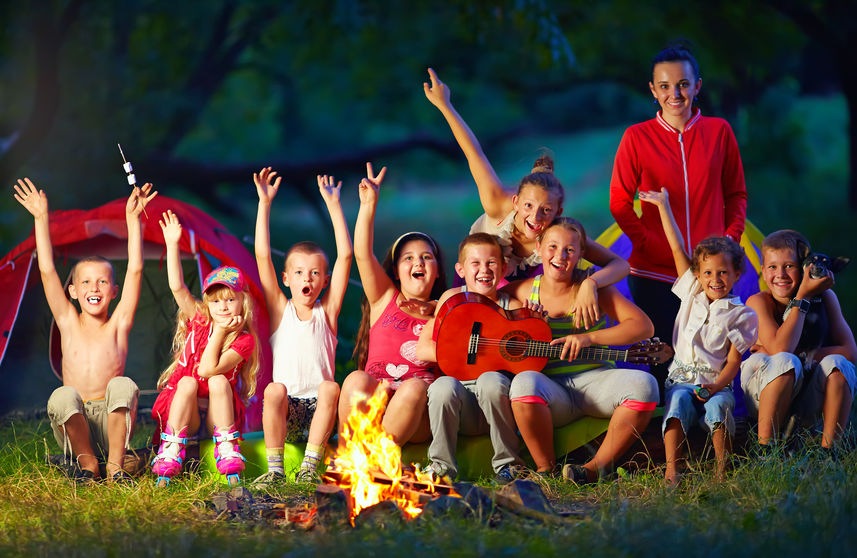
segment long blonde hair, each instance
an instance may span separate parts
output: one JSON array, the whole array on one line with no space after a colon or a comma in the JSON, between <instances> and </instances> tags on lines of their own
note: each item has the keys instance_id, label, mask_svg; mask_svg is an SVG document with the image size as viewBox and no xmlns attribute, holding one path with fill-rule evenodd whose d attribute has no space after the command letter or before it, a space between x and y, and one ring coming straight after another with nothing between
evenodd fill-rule
<instances>
[{"instance_id":1,"label":"long blonde hair","mask_svg":"<svg viewBox=\"0 0 857 558\"><path fill-rule=\"evenodd\" d=\"M253 351L243 365L240 374L239 386L241 398L246 401L256 393L256 380L260 365L260 346L258 334L255 326L254 301L247 288L240 292L243 294L242 313L244 328L240 331L230 332L224 340L221 350L221 355L227 351L238 336L246 332L253 336ZM184 349L188 333L188 325L194 316L187 316L179 309L177 316L177 324L171 349L173 357L171 364L162 372L158 380L157 387L160 390L164 388L175 370ZM222 299L229 296L233 296L237 292L224 285L216 284L203 293L203 299L196 301L195 314L203 316L203 323L209 325L212 321L208 306L208 302Z\"/></svg>"}]
</instances>

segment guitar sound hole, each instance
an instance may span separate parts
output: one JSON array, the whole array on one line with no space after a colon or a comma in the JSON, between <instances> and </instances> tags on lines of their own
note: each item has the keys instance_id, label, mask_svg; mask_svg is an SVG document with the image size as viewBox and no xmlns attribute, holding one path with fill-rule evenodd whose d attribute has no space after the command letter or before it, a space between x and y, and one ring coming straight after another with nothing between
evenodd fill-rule
<instances>
[{"instance_id":1,"label":"guitar sound hole","mask_svg":"<svg viewBox=\"0 0 857 558\"><path fill-rule=\"evenodd\" d=\"M530 338L525 332L518 330L509 332L502 338L500 345L500 351L503 358L509 361L519 361L528 357L527 351Z\"/></svg>"}]
</instances>

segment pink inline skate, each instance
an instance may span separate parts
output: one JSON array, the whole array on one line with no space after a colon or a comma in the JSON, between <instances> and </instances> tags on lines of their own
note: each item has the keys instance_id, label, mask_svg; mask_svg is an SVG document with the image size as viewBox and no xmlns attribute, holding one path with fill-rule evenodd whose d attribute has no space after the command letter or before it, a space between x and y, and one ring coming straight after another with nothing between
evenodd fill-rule
<instances>
[{"instance_id":1,"label":"pink inline skate","mask_svg":"<svg viewBox=\"0 0 857 558\"><path fill-rule=\"evenodd\" d=\"M187 427L182 427L176 436L170 426L166 425L160 436L161 442L158 453L152 462L152 471L158 476L156 482L157 486L164 487L168 485L171 478L181 471L185 455L185 448L187 441Z\"/></svg>"},{"instance_id":2,"label":"pink inline skate","mask_svg":"<svg viewBox=\"0 0 857 558\"><path fill-rule=\"evenodd\" d=\"M240 447L237 441L240 436L240 432L232 426L227 429L223 429L215 427L213 438L215 446L214 451L214 455L218 471L226 476L227 483L231 486L236 486L240 484L240 480L239 473L244 470L246 459L240 454Z\"/></svg>"}]
</instances>

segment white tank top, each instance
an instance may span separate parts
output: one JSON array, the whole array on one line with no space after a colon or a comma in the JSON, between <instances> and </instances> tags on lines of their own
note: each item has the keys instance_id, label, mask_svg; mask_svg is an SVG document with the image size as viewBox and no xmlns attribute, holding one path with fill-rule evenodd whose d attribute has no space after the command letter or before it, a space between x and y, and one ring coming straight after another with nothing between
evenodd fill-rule
<instances>
[{"instance_id":1,"label":"white tank top","mask_svg":"<svg viewBox=\"0 0 857 558\"><path fill-rule=\"evenodd\" d=\"M301 321L298 317L291 299L285 308L281 322L270 337L273 356L273 381L284 384L290 397L311 398L317 397L319 384L325 380L334 380L334 362L337 339L328 325L320 300L316 300L312 310L311 318L307 321Z\"/></svg>"}]
</instances>

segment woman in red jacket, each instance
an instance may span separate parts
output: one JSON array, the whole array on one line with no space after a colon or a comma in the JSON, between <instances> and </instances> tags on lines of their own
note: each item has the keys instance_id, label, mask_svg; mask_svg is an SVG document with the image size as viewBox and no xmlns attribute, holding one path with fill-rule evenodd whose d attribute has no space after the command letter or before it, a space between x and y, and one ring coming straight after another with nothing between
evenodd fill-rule
<instances>
[{"instance_id":1,"label":"woman in red jacket","mask_svg":"<svg viewBox=\"0 0 857 558\"><path fill-rule=\"evenodd\" d=\"M670 203L688 252L701 240L711 235L726 235L739 242L745 225L747 194L742 164L736 139L729 124L721 118L704 116L693 105L702 85L697 61L685 47L668 47L657 54L652 61L652 80L648 86L660 109L653 119L633 125L625 131L616 154L610 188L610 208L614 219L631 241L629 289L635 302L649 315L655 326L655 335L670 340L680 301L670 292L677 275L672 255L656 208L644 203L639 216L635 210L634 199L638 192L668 190ZM653 371L662 387L667 366L662 365Z\"/></svg>"}]
</instances>

